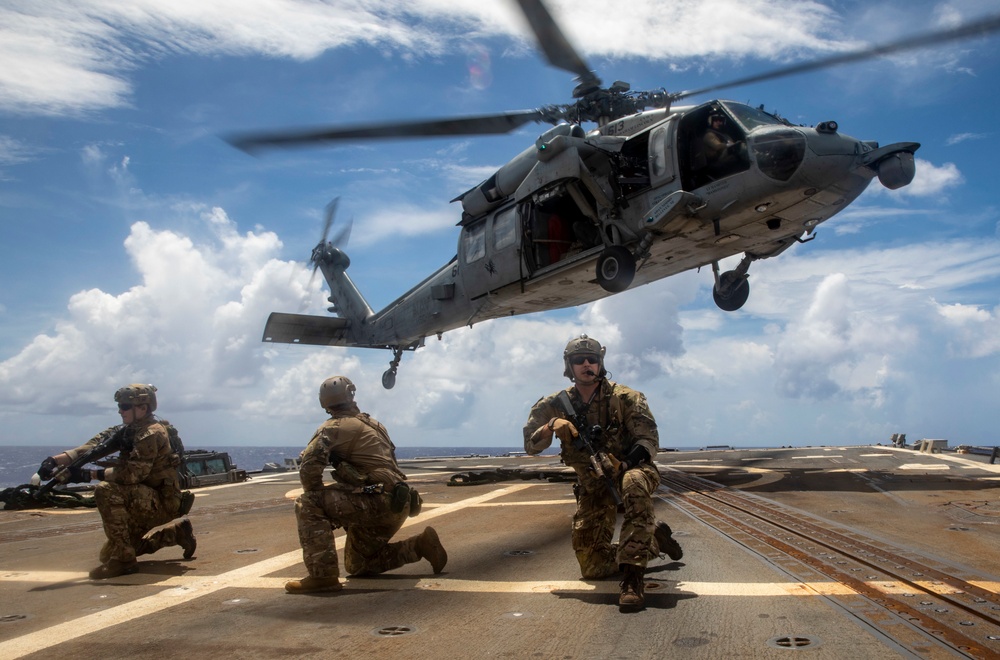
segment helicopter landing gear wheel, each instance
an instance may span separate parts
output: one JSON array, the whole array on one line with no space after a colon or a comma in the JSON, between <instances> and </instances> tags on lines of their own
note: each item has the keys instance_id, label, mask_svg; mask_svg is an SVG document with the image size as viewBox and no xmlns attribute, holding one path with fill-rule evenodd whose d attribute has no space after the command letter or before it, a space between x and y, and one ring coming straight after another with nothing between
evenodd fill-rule
<instances>
[{"instance_id":1,"label":"helicopter landing gear wheel","mask_svg":"<svg viewBox=\"0 0 1000 660\"><path fill-rule=\"evenodd\" d=\"M385 389L391 389L394 387L396 379L396 370L392 369L388 369L383 373L382 378L382 384Z\"/></svg>"},{"instance_id":2,"label":"helicopter landing gear wheel","mask_svg":"<svg viewBox=\"0 0 1000 660\"><path fill-rule=\"evenodd\" d=\"M727 271L720 276L718 285L713 288L713 298L718 307L724 311L730 312L738 310L744 305L748 298L750 290L749 282L745 276L741 276L734 271Z\"/></svg>"},{"instance_id":3,"label":"helicopter landing gear wheel","mask_svg":"<svg viewBox=\"0 0 1000 660\"><path fill-rule=\"evenodd\" d=\"M606 248L598 258L597 267L597 281L603 289L611 293L618 293L628 288L634 277L636 270L636 260L630 251L621 245L614 245Z\"/></svg>"},{"instance_id":4,"label":"helicopter landing gear wheel","mask_svg":"<svg viewBox=\"0 0 1000 660\"><path fill-rule=\"evenodd\" d=\"M403 349L397 348L393 348L394 358L390 363L390 367L382 374L382 384L385 389L391 389L394 387L396 380L397 369L402 357Z\"/></svg>"}]
</instances>

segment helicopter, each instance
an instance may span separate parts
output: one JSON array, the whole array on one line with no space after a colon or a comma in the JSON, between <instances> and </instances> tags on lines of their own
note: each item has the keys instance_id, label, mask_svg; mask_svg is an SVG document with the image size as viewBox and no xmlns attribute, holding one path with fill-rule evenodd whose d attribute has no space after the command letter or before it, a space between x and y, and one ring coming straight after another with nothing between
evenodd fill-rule
<instances>
[{"instance_id":1,"label":"helicopter","mask_svg":"<svg viewBox=\"0 0 1000 660\"><path fill-rule=\"evenodd\" d=\"M918 142L900 142L887 145L843 135L836 121L824 121L812 127L796 125L763 108L723 99L678 106L678 101L732 87L1000 31L1000 15L953 28L695 90L670 93L663 89L635 92L622 80L605 86L565 36L542 0L517 0L549 64L577 76L572 103L486 115L329 128L237 134L225 139L248 153L267 147L292 147L351 140L504 134L530 123L553 124L530 145L484 181L452 199L462 206L457 252L452 259L378 313L371 308L347 272L351 261L342 247L349 228L327 241L336 203L329 205L322 238L312 252L310 263L322 272L330 290L328 316L272 312L264 327L263 342L388 349L394 354L381 380L386 390L394 387L402 354L423 347L427 337L492 319L576 306L689 270L712 266L714 303L727 313L740 309L750 296L749 269L753 262L778 256L796 244L815 240L815 228L851 204L875 178L891 191L913 182ZM720 261L741 254L737 267L720 273Z\"/></svg>"}]
</instances>

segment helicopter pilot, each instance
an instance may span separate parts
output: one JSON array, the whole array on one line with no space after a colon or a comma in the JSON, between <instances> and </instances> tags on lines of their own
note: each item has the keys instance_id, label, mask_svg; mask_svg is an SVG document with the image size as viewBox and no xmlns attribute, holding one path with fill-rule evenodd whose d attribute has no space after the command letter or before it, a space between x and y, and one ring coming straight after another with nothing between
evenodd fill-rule
<instances>
[{"instance_id":1,"label":"helicopter pilot","mask_svg":"<svg viewBox=\"0 0 1000 660\"><path fill-rule=\"evenodd\" d=\"M698 178L699 185L721 178L734 170L734 166L739 164L739 158L736 153L741 143L736 142L725 132L726 124L726 115L714 110L708 117L708 124L703 133L694 139L692 147L692 169Z\"/></svg>"}]
</instances>

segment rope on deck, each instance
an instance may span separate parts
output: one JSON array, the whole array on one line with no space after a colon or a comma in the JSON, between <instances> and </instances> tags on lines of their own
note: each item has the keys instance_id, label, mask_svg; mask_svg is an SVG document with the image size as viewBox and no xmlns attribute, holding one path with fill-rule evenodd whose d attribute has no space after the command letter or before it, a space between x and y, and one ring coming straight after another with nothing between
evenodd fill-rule
<instances>
[{"instance_id":1,"label":"rope on deck","mask_svg":"<svg viewBox=\"0 0 1000 660\"><path fill-rule=\"evenodd\" d=\"M4 505L4 510L18 510L48 508L67 508L96 507L96 501L93 496L80 494L75 492L51 490L41 495L36 494L41 487L30 484L23 484L16 487L3 489L0 493L0 500Z\"/></svg>"},{"instance_id":2,"label":"rope on deck","mask_svg":"<svg viewBox=\"0 0 1000 660\"><path fill-rule=\"evenodd\" d=\"M545 480L552 483L563 482L574 482L576 478L575 473L559 471L545 471L497 468L499 469L477 472L460 473L452 475L447 486L475 486L506 481L527 480Z\"/></svg>"}]
</instances>

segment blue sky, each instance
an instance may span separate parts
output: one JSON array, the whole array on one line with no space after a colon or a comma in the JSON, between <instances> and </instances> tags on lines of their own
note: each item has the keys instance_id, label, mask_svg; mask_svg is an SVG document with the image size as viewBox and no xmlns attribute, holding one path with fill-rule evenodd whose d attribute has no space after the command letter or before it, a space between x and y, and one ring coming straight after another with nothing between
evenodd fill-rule
<instances>
[{"instance_id":1,"label":"blue sky","mask_svg":"<svg viewBox=\"0 0 1000 660\"><path fill-rule=\"evenodd\" d=\"M111 394L129 381L154 382L160 389L160 413L179 427L188 446L304 444L323 417L315 396L324 377L343 373L359 384L359 404L385 422L398 445L517 446L528 409L538 397L563 386L561 348L583 331L608 345L607 365L616 379L648 394L665 446L885 443L894 432L972 444L995 444L1000 367L1000 203L995 174L1000 38L980 39L719 92L717 96L764 106L801 125L836 119L845 134L882 143L920 141L916 180L891 193L875 182L861 198L818 230L818 239L752 266L750 300L740 312L725 315L712 303L710 272L686 273L580 308L490 322L453 332L404 357L395 390L380 387L388 352L264 345L259 340L269 311L323 313L327 293L303 264L320 235L324 204L340 195L339 221L353 220L350 273L374 309L390 302L455 254L460 207L448 201L482 180L534 141L544 126L529 126L509 136L372 143L245 155L219 139L231 131L477 114L568 102L572 76L545 65L513 3L430 0L171 2L5 2L0 6L0 444L73 445L117 420ZM997 2L736 0L637 0L616 11L595 0L551 1L550 8L580 52L605 81L626 80L636 89L684 90L957 24L999 11Z\"/></svg>"}]
</instances>

